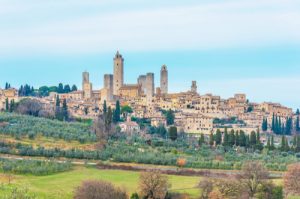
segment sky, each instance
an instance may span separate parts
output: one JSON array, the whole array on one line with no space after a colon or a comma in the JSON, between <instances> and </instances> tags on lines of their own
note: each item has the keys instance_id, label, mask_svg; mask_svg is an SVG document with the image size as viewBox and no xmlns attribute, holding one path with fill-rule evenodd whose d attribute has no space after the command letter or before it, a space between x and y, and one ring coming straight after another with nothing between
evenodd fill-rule
<instances>
[{"instance_id":1,"label":"sky","mask_svg":"<svg viewBox=\"0 0 300 199\"><path fill-rule=\"evenodd\" d=\"M161 65L166 64L169 71L169 88L170 92L186 91L190 88L192 80L197 80L199 94L211 93L225 98L230 97L237 93L246 93L249 100L256 102L270 101L277 102L295 109L300 107L300 0L164 0L25 0L0 0L0 87L4 87L6 81L15 87L27 83L36 87L47 85L56 85L60 82L67 84L76 84L81 88L81 73L85 70L89 72L94 89L100 89L103 84L103 74L113 73L113 57L118 49L125 59L125 83L136 83L137 76L150 72L155 72L156 86L159 86L159 73Z\"/></svg>"}]
</instances>

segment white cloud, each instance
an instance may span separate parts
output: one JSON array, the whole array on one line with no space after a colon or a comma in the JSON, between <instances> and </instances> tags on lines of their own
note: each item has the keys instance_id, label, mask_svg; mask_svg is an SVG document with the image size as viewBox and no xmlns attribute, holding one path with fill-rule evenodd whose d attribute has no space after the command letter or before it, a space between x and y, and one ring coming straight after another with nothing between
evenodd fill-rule
<instances>
[{"instance_id":1,"label":"white cloud","mask_svg":"<svg viewBox=\"0 0 300 199\"><path fill-rule=\"evenodd\" d=\"M140 8L99 13L92 16L88 15L65 19L62 15L61 21L53 20L43 24L19 28L17 27L4 29L0 27L0 52L9 54L14 53L42 52L53 53L86 53L104 51L109 51L117 49L128 50L159 50L192 49L224 48L231 47L252 47L279 44L300 44L300 5L298 1L292 0L254 0L252 1L239 1L219 2L182 6L166 6L150 8ZM113 5L121 1L116 0L111 4L107 1L89 1L88 5L93 6L107 5ZM51 6L68 6L68 1L54 1ZM82 5L83 1L75 0L74 5ZM40 3L35 5L34 9L45 5ZM131 0L129 5L133 5L136 0Z\"/></svg>"}]
</instances>

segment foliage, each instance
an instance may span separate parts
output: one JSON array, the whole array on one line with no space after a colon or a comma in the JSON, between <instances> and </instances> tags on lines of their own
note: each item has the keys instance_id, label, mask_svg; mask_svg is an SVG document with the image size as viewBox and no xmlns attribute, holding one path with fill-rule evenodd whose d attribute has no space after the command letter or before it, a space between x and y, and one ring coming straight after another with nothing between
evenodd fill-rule
<instances>
[{"instance_id":1,"label":"foliage","mask_svg":"<svg viewBox=\"0 0 300 199\"><path fill-rule=\"evenodd\" d=\"M75 191L74 198L75 199L127 199L127 193L119 188L117 188L112 184L109 182L102 181L98 180L88 180L83 182L82 182L81 186L77 187Z\"/></svg>"},{"instance_id":2,"label":"foliage","mask_svg":"<svg viewBox=\"0 0 300 199\"><path fill-rule=\"evenodd\" d=\"M58 139L63 139L67 141L73 140L77 140L82 143L91 142L96 142L96 134L92 133L88 124L86 124L75 122L64 122L42 118L40 118L24 115L5 113L1 112L0 115L0 122L7 122L10 124L5 126L0 126L0 133L3 134L9 135L14 137L18 137L27 136L29 133L37 135L40 134L46 137L52 137Z\"/></svg>"},{"instance_id":3,"label":"foliage","mask_svg":"<svg viewBox=\"0 0 300 199\"><path fill-rule=\"evenodd\" d=\"M288 170L284 176L284 185L285 191L289 194L295 194L300 195L300 183L299 185L300 179L300 165L298 162L297 164L293 164L288 167Z\"/></svg>"},{"instance_id":4,"label":"foliage","mask_svg":"<svg viewBox=\"0 0 300 199\"><path fill-rule=\"evenodd\" d=\"M140 174L139 183L139 188L141 196L146 199L156 199L165 198L166 195L168 191L168 186L169 186L168 182L168 178L160 173L159 171L150 171L148 172L144 172Z\"/></svg>"},{"instance_id":5,"label":"foliage","mask_svg":"<svg viewBox=\"0 0 300 199\"><path fill-rule=\"evenodd\" d=\"M0 166L1 170L5 173L23 174L42 175L47 175L59 172L67 171L71 169L71 164L67 162L65 163L58 163L51 161L47 161L27 160L16 160L6 159L0 158Z\"/></svg>"}]
</instances>

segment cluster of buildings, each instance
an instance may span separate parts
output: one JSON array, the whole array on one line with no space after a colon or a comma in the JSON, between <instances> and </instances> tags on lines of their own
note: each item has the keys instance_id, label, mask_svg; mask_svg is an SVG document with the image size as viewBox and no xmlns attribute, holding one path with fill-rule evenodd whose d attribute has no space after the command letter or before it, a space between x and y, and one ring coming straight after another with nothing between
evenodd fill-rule
<instances>
[{"instance_id":1,"label":"cluster of buildings","mask_svg":"<svg viewBox=\"0 0 300 199\"><path fill-rule=\"evenodd\" d=\"M93 89L93 85L90 81L89 72L83 72L82 79L82 90L72 92L63 94L51 93L49 97L41 98L39 100L45 104L54 106L56 97L58 94L61 100L67 99L70 114L76 117L87 118L97 117L101 112L105 100L108 106L114 107L117 100L123 105L127 105L131 107L133 111L130 117L148 118L153 126L166 125L166 119L162 110L173 110L175 114L175 125L184 132L194 134L205 133L209 133L219 128L232 128L235 130L243 130L247 133L260 128L264 118L267 118L270 125L274 114L283 118L282 119L293 116L293 110L276 103L265 102L260 104L249 102L245 94L235 94L232 98L226 99L210 94L200 95L197 89L197 81L192 81L190 90L178 93L169 93L168 84L168 70L166 65L162 65L160 73L160 83L159 87L155 87L155 74L150 72L139 76L134 84L128 84L124 82L124 59L118 51L113 60L113 74L105 74L103 78L103 88L98 90ZM4 106L6 98L17 100L17 92L14 88L7 90L0 90L0 110ZM240 120L244 123L233 123L226 126L216 123L216 118L223 120L230 118L236 118L236 121ZM131 129L140 130L133 121L125 120L127 121L119 125L124 129Z\"/></svg>"}]
</instances>

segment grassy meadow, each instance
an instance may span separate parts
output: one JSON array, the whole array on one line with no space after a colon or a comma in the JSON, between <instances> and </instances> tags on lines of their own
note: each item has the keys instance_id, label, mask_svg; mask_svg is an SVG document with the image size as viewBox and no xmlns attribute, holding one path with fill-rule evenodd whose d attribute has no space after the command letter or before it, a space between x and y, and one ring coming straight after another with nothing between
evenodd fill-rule
<instances>
[{"instance_id":1,"label":"grassy meadow","mask_svg":"<svg viewBox=\"0 0 300 199\"><path fill-rule=\"evenodd\" d=\"M20 186L28 188L30 192L35 194L38 198L45 199L53 198L70 199L72 198L74 188L78 186L82 181L90 179L103 180L108 181L114 184L127 190L130 194L137 191L139 176L139 172L126 171L116 170L100 170L93 167L77 166L71 171L65 172L52 175L44 176L20 175L14 175L11 185L3 185L0 189L0 198L7 190L9 188L16 186ZM199 194L199 190L194 187L199 183L201 177L175 176L169 175L169 180L171 187L170 189L174 192L188 193L192 197L196 198ZM0 184L7 184L7 178L3 175L0 174Z\"/></svg>"}]
</instances>

